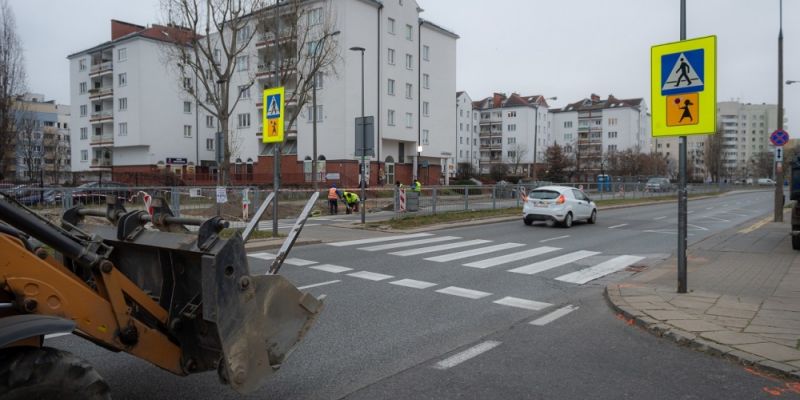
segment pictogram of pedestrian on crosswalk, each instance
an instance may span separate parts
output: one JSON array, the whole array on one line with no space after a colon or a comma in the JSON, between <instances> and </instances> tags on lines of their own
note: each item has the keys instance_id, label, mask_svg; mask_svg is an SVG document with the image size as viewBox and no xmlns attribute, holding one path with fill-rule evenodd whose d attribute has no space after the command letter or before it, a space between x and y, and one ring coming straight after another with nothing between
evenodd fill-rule
<instances>
[{"instance_id":1,"label":"pictogram of pedestrian on crosswalk","mask_svg":"<svg viewBox=\"0 0 800 400\"><path fill-rule=\"evenodd\" d=\"M264 143L276 143L283 142L284 138L284 103L283 101L285 92L283 87L264 89L263 100L262 121L263 127L262 138Z\"/></svg>"},{"instance_id":2,"label":"pictogram of pedestrian on crosswalk","mask_svg":"<svg viewBox=\"0 0 800 400\"><path fill-rule=\"evenodd\" d=\"M670 95L694 92L700 92L704 90L704 49L698 49L677 53L667 54L662 56L662 95Z\"/></svg>"}]
</instances>

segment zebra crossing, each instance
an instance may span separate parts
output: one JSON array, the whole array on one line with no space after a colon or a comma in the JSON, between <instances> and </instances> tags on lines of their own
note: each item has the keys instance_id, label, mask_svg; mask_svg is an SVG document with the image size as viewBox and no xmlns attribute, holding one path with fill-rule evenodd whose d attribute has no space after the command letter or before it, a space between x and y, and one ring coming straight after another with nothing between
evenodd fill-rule
<instances>
[{"instance_id":1,"label":"zebra crossing","mask_svg":"<svg viewBox=\"0 0 800 400\"><path fill-rule=\"evenodd\" d=\"M551 246L541 246L524 249L528 245L521 243L499 243L484 239L466 239L456 236L439 236L429 233L417 233L328 243L329 247L354 248L360 251L371 252L386 252L390 255L402 257L421 256L424 260L439 263L458 262L461 266L478 269L501 268L508 272L524 275L534 275L568 266L572 272L557 276L553 279L561 282L582 285L624 269L645 259L642 255L613 255L607 259L594 265L586 266L593 257L602 259L600 251L578 250L566 252L562 248ZM575 271L575 267L579 262L586 267ZM522 261L528 264L519 265Z\"/></svg>"}]
</instances>

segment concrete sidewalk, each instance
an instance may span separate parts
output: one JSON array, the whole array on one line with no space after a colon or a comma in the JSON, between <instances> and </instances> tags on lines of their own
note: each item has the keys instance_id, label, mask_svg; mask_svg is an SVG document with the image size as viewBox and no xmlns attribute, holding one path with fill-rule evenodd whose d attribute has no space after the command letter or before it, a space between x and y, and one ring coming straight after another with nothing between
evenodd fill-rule
<instances>
[{"instance_id":1,"label":"concrete sidewalk","mask_svg":"<svg viewBox=\"0 0 800 400\"><path fill-rule=\"evenodd\" d=\"M688 294L677 294L677 259L673 257L658 266L636 275L624 282L606 286L607 298L612 307L631 321L655 334L691 347L794 379L800 379L800 251L791 250L790 214L786 212L783 223L773 223L771 216L711 237L691 247L688 252Z\"/></svg>"}]
</instances>

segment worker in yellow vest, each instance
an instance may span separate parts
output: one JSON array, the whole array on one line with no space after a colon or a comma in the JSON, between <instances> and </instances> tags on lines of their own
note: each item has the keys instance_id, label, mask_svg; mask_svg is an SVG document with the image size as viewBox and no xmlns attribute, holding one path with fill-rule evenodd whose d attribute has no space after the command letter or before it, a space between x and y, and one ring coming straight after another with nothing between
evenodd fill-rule
<instances>
[{"instance_id":1,"label":"worker in yellow vest","mask_svg":"<svg viewBox=\"0 0 800 400\"><path fill-rule=\"evenodd\" d=\"M357 212L359 211L359 206L360 198L356 193L345 191L344 194L344 200L346 204L347 208L347 213L350 214L351 210Z\"/></svg>"}]
</instances>

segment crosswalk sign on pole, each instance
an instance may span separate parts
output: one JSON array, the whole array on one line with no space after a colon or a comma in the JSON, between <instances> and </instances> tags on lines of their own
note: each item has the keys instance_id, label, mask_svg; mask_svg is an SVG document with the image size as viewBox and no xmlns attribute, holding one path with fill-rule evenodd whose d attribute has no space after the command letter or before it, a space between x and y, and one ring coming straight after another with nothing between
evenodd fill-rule
<instances>
[{"instance_id":1,"label":"crosswalk sign on pole","mask_svg":"<svg viewBox=\"0 0 800 400\"><path fill-rule=\"evenodd\" d=\"M652 114L652 137L673 136L681 136L699 134L714 134L716 129L716 35L701 38L653 46L651 50L651 92Z\"/></svg>"},{"instance_id":2,"label":"crosswalk sign on pole","mask_svg":"<svg viewBox=\"0 0 800 400\"><path fill-rule=\"evenodd\" d=\"M263 127L262 139L263 143L280 143L284 141L284 100L285 94L284 87L276 87L278 88L265 89L263 93L262 113L263 115L262 119Z\"/></svg>"}]
</instances>

